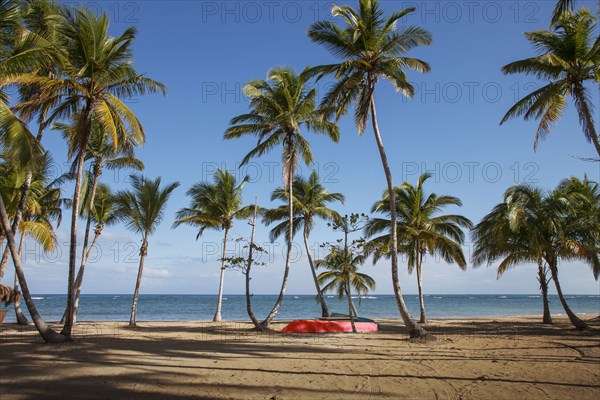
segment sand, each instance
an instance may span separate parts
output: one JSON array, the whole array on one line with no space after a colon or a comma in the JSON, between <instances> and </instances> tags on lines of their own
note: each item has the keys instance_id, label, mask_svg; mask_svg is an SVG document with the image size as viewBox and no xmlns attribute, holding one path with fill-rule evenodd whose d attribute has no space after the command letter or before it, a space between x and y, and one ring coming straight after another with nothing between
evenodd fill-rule
<instances>
[{"instance_id":1,"label":"sand","mask_svg":"<svg viewBox=\"0 0 600 400\"><path fill-rule=\"evenodd\" d=\"M556 320L553 326L543 326L536 317L469 320L432 320L428 327L437 334L437 341L422 343L409 341L397 320L382 320L379 333L352 334L284 335L277 332L261 333L250 331L249 323L171 322L141 322L136 329L128 329L123 322L78 323L75 342L59 345L48 345L41 342L32 327L23 328L10 324L0 327L0 399L190 399L385 399L410 398L513 399L552 398L600 399L600 324L596 319L593 331L579 332L572 329L564 318ZM285 325L277 322L272 328L279 330Z\"/></svg>"}]
</instances>

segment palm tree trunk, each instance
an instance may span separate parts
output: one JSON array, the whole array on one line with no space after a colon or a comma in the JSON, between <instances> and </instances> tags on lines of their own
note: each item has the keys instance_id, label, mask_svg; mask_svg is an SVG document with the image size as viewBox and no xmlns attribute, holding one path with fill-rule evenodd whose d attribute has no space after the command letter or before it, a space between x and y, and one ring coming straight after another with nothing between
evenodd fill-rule
<instances>
[{"instance_id":1,"label":"palm tree trunk","mask_svg":"<svg viewBox=\"0 0 600 400\"><path fill-rule=\"evenodd\" d=\"M28 319L27 318L23 312L20 305L21 301L20 297L19 297L14 301L14 306L17 324L22 325L28 325L29 323ZM16 274L15 273L14 280L14 289L15 291L19 291L19 287L18 278Z\"/></svg>"},{"instance_id":2,"label":"palm tree trunk","mask_svg":"<svg viewBox=\"0 0 600 400\"><path fill-rule=\"evenodd\" d=\"M585 128L589 137L595 148L599 157L600 155L600 140L596 131L592 115L586 99L584 95L583 86L578 83L574 85L574 94L576 98L576 102L575 103L578 110L579 117L582 124L585 124Z\"/></svg>"},{"instance_id":3,"label":"palm tree trunk","mask_svg":"<svg viewBox=\"0 0 600 400\"><path fill-rule=\"evenodd\" d=\"M287 176L286 176L288 192L289 224L287 250L284 274L279 295L275 304L271 311L261 323L261 330L265 330L269 328L269 326L275 317L283 301L285 295L290 268L293 236L293 175L294 171L286 171ZM292 151L291 146L288 146L287 151Z\"/></svg>"},{"instance_id":4,"label":"palm tree trunk","mask_svg":"<svg viewBox=\"0 0 600 400\"><path fill-rule=\"evenodd\" d=\"M356 309L355 305L353 301L351 303L352 311L354 316L356 317L360 316L358 314L357 307Z\"/></svg>"},{"instance_id":5,"label":"palm tree trunk","mask_svg":"<svg viewBox=\"0 0 600 400\"><path fill-rule=\"evenodd\" d=\"M221 268L219 286L218 294L217 305L216 311L212 322L217 322L221 321L221 317L222 301L224 280L225 266L225 262L227 243L229 228L228 226L225 231L223 242L223 247Z\"/></svg>"},{"instance_id":6,"label":"palm tree trunk","mask_svg":"<svg viewBox=\"0 0 600 400\"><path fill-rule=\"evenodd\" d=\"M427 320L425 311L424 300L422 285L422 261L423 255L421 251L417 257L417 275L418 287L420 307L420 318L419 323L423 324L427 324Z\"/></svg>"},{"instance_id":7,"label":"palm tree trunk","mask_svg":"<svg viewBox=\"0 0 600 400\"><path fill-rule=\"evenodd\" d=\"M370 103L373 129L386 178L389 193L391 224L390 230L391 244L391 260L392 280L393 288L400 314L411 338L426 338L431 339L434 337L430 334L417 323L413 319L404 301L399 282L397 251L397 219L394 188L391 171L389 165L380 133L377 120L374 95L371 95L371 99Z\"/></svg>"},{"instance_id":8,"label":"palm tree trunk","mask_svg":"<svg viewBox=\"0 0 600 400\"><path fill-rule=\"evenodd\" d=\"M22 311L20 305L20 297L14 302L14 306L16 317L17 323L20 325L28 325L29 321ZM24 232L21 233L18 251L19 257L20 259L22 255L22 249L24 244L24 240L25 236ZM14 280L14 290L17 291L19 290L18 283L18 278L15 273Z\"/></svg>"},{"instance_id":9,"label":"palm tree trunk","mask_svg":"<svg viewBox=\"0 0 600 400\"><path fill-rule=\"evenodd\" d=\"M97 188L101 172L102 165L95 162L93 180L90 195L86 227L84 235L84 242L82 252L82 259L79 271L78 270L75 286L75 297L73 307L73 324L77 323L76 322L77 313L85 267L91 251L94 247L99 235L96 231L92 244L88 248L90 229L91 231L91 224Z\"/></svg>"},{"instance_id":10,"label":"palm tree trunk","mask_svg":"<svg viewBox=\"0 0 600 400\"><path fill-rule=\"evenodd\" d=\"M15 272L18 277L22 293L24 298L30 315L36 328L44 340L49 343L61 343L70 340L70 338L60 334L51 329L40 316L31 297L26 281L20 258L16 246L14 238L8 218L2 197L0 194L0 222L7 238L7 245L11 252L15 268Z\"/></svg>"},{"instance_id":11,"label":"palm tree trunk","mask_svg":"<svg viewBox=\"0 0 600 400\"><path fill-rule=\"evenodd\" d=\"M310 251L309 243L308 238L308 231L307 227L308 221L304 221L303 234L304 242L308 260L314 282L317 292L317 298L321 306L322 310L322 317L330 317L330 312L324 299L323 293L318 281L316 271Z\"/></svg>"},{"instance_id":12,"label":"palm tree trunk","mask_svg":"<svg viewBox=\"0 0 600 400\"><path fill-rule=\"evenodd\" d=\"M543 266L543 261L540 257L538 260L538 281L539 281L543 299L543 324L552 324L552 319L549 307L548 296L548 281L546 276L546 272Z\"/></svg>"},{"instance_id":13,"label":"palm tree trunk","mask_svg":"<svg viewBox=\"0 0 600 400\"><path fill-rule=\"evenodd\" d=\"M142 246L140 250L140 260L138 272L134 294L132 303L131 314L129 324L130 328L136 326L136 321L137 307L141 282L144 263L147 252L148 243L146 234L143 239Z\"/></svg>"},{"instance_id":14,"label":"palm tree trunk","mask_svg":"<svg viewBox=\"0 0 600 400\"><path fill-rule=\"evenodd\" d=\"M345 273L346 277L345 288L346 294L348 301L348 316L349 314L351 324L352 332L355 333L357 332L355 324L353 312L354 304L353 304L351 295L349 277L349 273L347 270Z\"/></svg>"},{"instance_id":15,"label":"palm tree trunk","mask_svg":"<svg viewBox=\"0 0 600 400\"><path fill-rule=\"evenodd\" d=\"M77 159L77 173L72 204L72 213L70 239L68 279L68 287L65 323L61 332L65 336L70 337L72 332L74 315L75 279L77 241L77 226L79 213L80 189L83 173L84 159L85 151L89 137L90 128L87 123L82 131L85 135L82 141L80 150ZM87 122L90 107L89 103L83 120Z\"/></svg>"},{"instance_id":16,"label":"palm tree trunk","mask_svg":"<svg viewBox=\"0 0 600 400\"><path fill-rule=\"evenodd\" d=\"M349 270L350 258L348 250L348 228L349 227L345 226L344 231L344 264L345 262L344 271L344 286L348 302L348 314L350 319L352 331L354 333L356 333L356 329L353 315L353 311L357 311L356 310L352 301L350 286L350 277Z\"/></svg>"},{"instance_id":17,"label":"palm tree trunk","mask_svg":"<svg viewBox=\"0 0 600 400\"><path fill-rule=\"evenodd\" d=\"M589 326L582 320L574 314L568 305L563 295L561 287L558 278L558 272L556 262L553 260L547 260L550 268L551 274L555 284L558 296L565 311L570 321L577 329L581 330L585 329L589 329Z\"/></svg>"},{"instance_id":18,"label":"palm tree trunk","mask_svg":"<svg viewBox=\"0 0 600 400\"><path fill-rule=\"evenodd\" d=\"M8 265L8 261L10 256L10 250L8 246L7 245L3 253L2 258L0 261L0 282L1 282L5 274Z\"/></svg>"},{"instance_id":19,"label":"palm tree trunk","mask_svg":"<svg viewBox=\"0 0 600 400\"><path fill-rule=\"evenodd\" d=\"M260 323L256 318L253 312L251 303L250 284L251 276L250 278L251 269L253 262L254 240L256 222L257 210L257 205L255 201L254 216L251 224L252 226L248 258L248 261L245 273L245 281L246 285L245 289L247 313L255 327L255 328L260 330Z\"/></svg>"},{"instance_id":20,"label":"palm tree trunk","mask_svg":"<svg viewBox=\"0 0 600 400\"><path fill-rule=\"evenodd\" d=\"M93 250L101 233L101 230L96 232L93 240L90 246L87 251L83 256L82 261L77 277L75 286L76 290L75 298L73 308L73 324L77 323L76 322L78 309L79 304L84 272L87 261L88 260L92 250Z\"/></svg>"},{"instance_id":21,"label":"palm tree trunk","mask_svg":"<svg viewBox=\"0 0 600 400\"><path fill-rule=\"evenodd\" d=\"M73 325L75 325L83 278L85 266L91 250L96 242L97 236L96 234L93 243L88 250L89 235L91 228L92 215L94 206L96 192L99 179L101 172L95 164L94 170L93 181L90 193L89 205L83 244L80 267L75 280L75 296L73 304ZM66 309L60 322L64 324L66 320Z\"/></svg>"}]
</instances>

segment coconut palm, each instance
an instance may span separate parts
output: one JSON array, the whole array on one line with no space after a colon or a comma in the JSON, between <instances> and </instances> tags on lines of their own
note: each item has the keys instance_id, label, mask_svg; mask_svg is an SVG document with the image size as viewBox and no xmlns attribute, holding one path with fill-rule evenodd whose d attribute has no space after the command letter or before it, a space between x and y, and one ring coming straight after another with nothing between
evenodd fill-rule
<instances>
[{"instance_id":1,"label":"coconut palm","mask_svg":"<svg viewBox=\"0 0 600 400\"><path fill-rule=\"evenodd\" d=\"M286 68L278 68L269 72L267 81L255 80L244 86L244 93L250 98L249 103L250 111L231 119L231 125L224 134L225 139L233 139L248 135L259 137L257 146L244 157L242 165L254 157L263 155L279 145L283 147L282 153L284 190L288 191L288 214L290 226L288 233L288 240L285 266L281 289L275 305L261 324L261 329L267 329L279 310L285 294L291 259L294 214L293 207L293 178L300 157L308 166L313 160L309 143L302 134L302 128L327 136L337 143L339 139L339 130L336 124L328 119L328 109L316 107L316 89L307 87L305 78Z\"/></svg>"},{"instance_id":2,"label":"coconut palm","mask_svg":"<svg viewBox=\"0 0 600 400\"><path fill-rule=\"evenodd\" d=\"M358 272L358 267L364 263L366 258L364 254L354 252L340 245L332 247L331 252L322 259L316 260L315 264L317 268L322 268L326 270L318 275L318 282L323 285L323 292L337 292L338 296L341 301L345 295L348 301L348 314L351 318L353 332L356 332L353 316L358 316L352 300L352 288L357 292L359 305L362 296L366 296L370 290L375 290L376 285L374 279L363 273Z\"/></svg>"},{"instance_id":3,"label":"coconut palm","mask_svg":"<svg viewBox=\"0 0 600 400\"><path fill-rule=\"evenodd\" d=\"M569 95L573 99L586 140L593 143L597 153L600 157L600 141L595 126L593 105L590 98L589 89L585 86L588 81L597 84L600 80L600 37L594 34L596 27L595 19L588 10L582 9L574 13L562 14L557 22L555 31L539 31L524 33L527 38L538 51L538 56L516 61L506 65L501 70L506 74L523 73L527 75L534 75L548 83L518 101L503 117L501 124L514 117L523 116L525 120L540 119L534 141L534 149L537 149L539 139L545 139L552 127L563 114Z\"/></svg>"},{"instance_id":4,"label":"coconut palm","mask_svg":"<svg viewBox=\"0 0 600 400\"><path fill-rule=\"evenodd\" d=\"M323 317L329 317L330 314L321 290L312 258L308 239L310 232L314 226L314 218L318 217L326 221L330 221L340 218L339 214L327 206L334 201L344 202L344 196L340 193L330 193L320 182L317 174L314 170L308 179L296 174L293 184L293 201L295 218L293 224L295 234L301 227L303 231L303 238L306 252L317 294L317 299L321 305ZM268 210L263 213L263 221L268 224L280 221L270 232L270 240L274 241L286 232L289 225L288 209L287 205L281 205L280 207ZM271 197L271 200L281 200L287 202L287 194L284 188L276 188Z\"/></svg>"},{"instance_id":5,"label":"coconut palm","mask_svg":"<svg viewBox=\"0 0 600 400\"><path fill-rule=\"evenodd\" d=\"M95 226L94 229L94 236L90 245L87 247L87 231L84 240L84 245L85 253L83 253L80 267L76 281L76 290L74 304L74 312L73 323L75 324L76 320L85 266L93 249L94 249L101 234L105 226L110 226L114 224L118 221L115 205L115 198L108 186L101 183L97 185L95 197L92 208L88 212L88 221L93 222Z\"/></svg>"},{"instance_id":6,"label":"coconut palm","mask_svg":"<svg viewBox=\"0 0 600 400\"><path fill-rule=\"evenodd\" d=\"M398 240L399 251L408 255L408 269L411 274L416 267L420 306L420 323L427 323L423 296L422 277L423 258L426 253L441 256L447 263L456 263L461 269L466 270L466 261L462 248L465 236L462 228L472 229L473 225L469 219L461 215L439 213L447 206L462 206L462 202L456 197L444 195L440 196L434 193L426 195L423 187L426 181L432 176L428 172L419 177L416 187L407 182L396 189L396 207L398 218L397 224L399 233ZM365 228L366 236L371 236L385 232L389 232L390 220L382 218L370 219ZM390 204L387 190L381 199L374 204L371 211L390 214ZM382 242L389 250L390 233L376 237L375 242Z\"/></svg>"},{"instance_id":7,"label":"coconut palm","mask_svg":"<svg viewBox=\"0 0 600 400\"><path fill-rule=\"evenodd\" d=\"M228 235L235 219L244 219L251 216L254 208L250 206L242 206L242 189L248 180L247 176L238 184L235 177L227 171L219 169L213 175L214 183L199 182L193 185L186 193L191 199L190 207L178 210L176 222L172 226L176 227L183 224L198 228L197 239L203 234L206 229L224 230L223 246L217 305L213 321L221 321L221 314L226 255Z\"/></svg>"},{"instance_id":8,"label":"coconut palm","mask_svg":"<svg viewBox=\"0 0 600 400\"><path fill-rule=\"evenodd\" d=\"M429 65L421 60L405 56L412 48L431 44L431 35L425 30L419 27L409 26L398 32L396 28L398 20L416 10L410 7L385 19L379 1L375 0L358 0L358 11L348 6L332 6L332 16L341 17L344 21L343 28L330 21L320 21L310 26L308 36L315 42L321 44L336 57L342 59L341 63L317 66L307 72L307 76L316 76L318 80L327 75L333 75L337 81L321 103L325 107L336 107L338 117L349 107L354 105L354 121L361 136L370 118L390 194L390 204L394 204L393 179L378 124L375 102L375 90L377 82L381 79L388 80L398 92L408 97L412 97L415 88L407 81L406 68L419 72L429 72ZM396 217L395 207L391 206L391 267L393 287L400 313L411 337L425 337L428 333L412 319L402 296L398 275Z\"/></svg>"},{"instance_id":9,"label":"coconut palm","mask_svg":"<svg viewBox=\"0 0 600 400\"><path fill-rule=\"evenodd\" d=\"M572 324L579 329L588 328L587 324L572 312L564 297L558 277L558 260L583 260L591 266L596 277L600 271L600 260L598 254L598 225L589 226L588 222L597 220L597 209L592 212L596 214L590 217L590 212L593 208L586 196L578 192L565 190L569 185L564 182L553 191L546 193L537 188L526 185L516 185L507 190L504 197L504 203L497 206L492 213L485 217L472 233L476 246L474 257L474 264L491 263L496 260L503 259L501 265L502 271L513 266L526 261L536 262L541 257L547 263L561 303ZM508 245L501 243L508 240Z\"/></svg>"},{"instance_id":10,"label":"coconut palm","mask_svg":"<svg viewBox=\"0 0 600 400\"><path fill-rule=\"evenodd\" d=\"M42 318L36 308L31 296L31 292L29 291L19 253L17 248L13 231L8 215L3 198L3 193L0 192L0 226L2 231L5 236L15 267L15 274L17 275L21 288L29 313L33 320L34 324L40 335L46 342L53 343L66 342L70 338L56 332L49 327ZM32 159L25 160L26 164L32 163Z\"/></svg>"},{"instance_id":11,"label":"coconut palm","mask_svg":"<svg viewBox=\"0 0 600 400\"><path fill-rule=\"evenodd\" d=\"M165 92L163 85L140 74L135 70L132 60L132 46L136 30L132 27L128 28L117 38L108 35L109 21L105 14L98 16L86 8L71 9L63 6L58 17L58 33L61 63L59 74L52 76L41 76L36 73L22 74L5 79L4 84L15 84L21 86L32 86L45 95L32 101L25 101L13 107L26 117L39 113L43 108L51 110L45 119L47 123L66 117L71 117L77 134L72 137L75 143L69 143L69 148L74 149L76 170L72 209L69 261L67 308L67 318L62 332L69 337L72 331L77 235L77 225L81 186L86 148L92 133L93 120L97 122L112 140L117 144L119 131L128 131L140 144L144 142L144 131L140 122L123 100L148 93Z\"/></svg>"},{"instance_id":12,"label":"coconut palm","mask_svg":"<svg viewBox=\"0 0 600 400\"><path fill-rule=\"evenodd\" d=\"M82 200L79 212L80 216L86 219L81 258L81 263L75 281L75 292L80 294L85 268L85 264L90 248L88 248L92 221L95 204L96 192L104 167L113 170L123 168L129 168L141 171L145 165L139 160L135 158L134 149L138 144L135 138L121 126L117 131L118 140L108 136L97 121L92 120L92 130L85 153L84 160L91 161L87 178L83 183L80 196ZM63 137L70 146L68 156L70 160L77 150L77 132L75 120L72 124L55 123L53 128L62 132ZM75 294L74 304L79 304L79 295ZM73 323L75 323L77 306L74 306ZM66 322L66 310L61 322ZM76 163L71 166L75 169Z\"/></svg>"},{"instance_id":13,"label":"coconut palm","mask_svg":"<svg viewBox=\"0 0 600 400\"><path fill-rule=\"evenodd\" d=\"M142 235L140 254L140 259L135 289L132 304L129 326L135 326L138 299L145 258L147 254L149 237L155 232L163 217L166 204L172 192L179 186L178 182L171 183L162 188L160 176L153 180L142 176L130 175L132 190L120 191L115 195L116 214L118 219L124 222L127 228L133 232Z\"/></svg>"},{"instance_id":14,"label":"coconut palm","mask_svg":"<svg viewBox=\"0 0 600 400\"><path fill-rule=\"evenodd\" d=\"M543 323L551 325L552 321L548 300L548 282L542 247L537 246L536 237L528 234L527 230L513 230L511 220L517 216L511 213L510 205L505 201L499 204L476 225L471 234L475 244L473 256L473 263L475 267L486 263L490 265L499 260L501 261L497 268L497 278L502 277L507 270L523 263L537 263L538 269L538 277L543 303Z\"/></svg>"},{"instance_id":15,"label":"coconut palm","mask_svg":"<svg viewBox=\"0 0 600 400\"><path fill-rule=\"evenodd\" d=\"M56 240L50 221L56 219L59 224L62 214L61 208L62 202L60 186L67 176L61 176L53 180L49 177L53 163L52 157L46 151L40 160L36 162L34 169L28 166L24 168L16 164L5 162L0 164L0 189L5 199L7 214L14 224L17 214L22 206L23 218L19 218L19 223L14 234L20 231L22 235L28 235L41 244L45 251L51 251ZM0 280L2 279L6 270L10 256L10 251L7 246L0 262ZM29 179L28 197L23 202L22 189ZM4 233L0 231L0 239L4 239Z\"/></svg>"}]
</instances>

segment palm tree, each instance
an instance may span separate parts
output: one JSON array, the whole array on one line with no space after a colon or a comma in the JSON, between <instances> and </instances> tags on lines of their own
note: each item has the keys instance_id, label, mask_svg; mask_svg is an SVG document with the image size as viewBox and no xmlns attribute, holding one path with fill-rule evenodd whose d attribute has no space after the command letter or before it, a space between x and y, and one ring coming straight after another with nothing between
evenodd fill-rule
<instances>
[{"instance_id":1,"label":"palm tree","mask_svg":"<svg viewBox=\"0 0 600 400\"><path fill-rule=\"evenodd\" d=\"M265 154L278 145L282 145L283 173L284 190L288 192L288 214L290 226L288 232L288 241L285 268L279 296L274 306L261 325L261 329L267 329L279 310L286 290L291 258L293 231L293 179L300 156L307 165L313 161L309 143L301 133L301 128L328 136L336 143L339 139L339 130L336 124L328 120L329 110L316 107L316 89L307 87L305 78L301 75L296 75L291 69L279 68L269 72L267 81L256 80L245 85L244 92L249 98L250 112L237 116L231 120L231 125L224 134L224 139L233 139L248 135L258 136L258 145L243 158L242 165L248 162L251 158Z\"/></svg>"},{"instance_id":2,"label":"palm tree","mask_svg":"<svg viewBox=\"0 0 600 400\"><path fill-rule=\"evenodd\" d=\"M4 197L7 214L13 221L13 225L20 208L23 214L13 234L20 230L22 235L29 235L42 245L45 251L51 251L56 240L50 221L56 219L59 225L62 215L61 206L63 201L59 187L65 179L64 175L50 182L49 176L53 161L49 153L45 152L40 160L36 161L34 169L28 166L24 167L8 162L0 163L0 191ZM0 262L0 281L4 276L11 252L7 246ZM29 179L29 194L24 203L22 193L22 189ZM4 232L0 232L0 244L4 237Z\"/></svg>"},{"instance_id":3,"label":"palm tree","mask_svg":"<svg viewBox=\"0 0 600 400\"><path fill-rule=\"evenodd\" d=\"M93 120L91 133L84 156L84 161L91 160L91 164L87 176L87 180L83 182L82 188L83 199L79 212L80 216L86 218L86 225L84 233L81 262L75 281L75 292L73 322L75 324L77 305L79 301L79 295L82 284L87 257L90 232L95 203L96 192L104 167L111 170L123 168L130 168L140 171L144 169L144 164L134 156L134 147L138 144L135 137L121 127L117 131L118 139L115 143L114 138L108 137L106 132L102 130L102 126L95 120ZM64 138L71 146L68 155L70 160L77 150L77 132L75 120L72 124L55 123L53 128L62 132ZM66 322L66 310L63 316L62 323ZM71 168L75 169L77 165L73 164Z\"/></svg>"},{"instance_id":4,"label":"palm tree","mask_svg":"<svg viewBox=\"0 0 600 400\"><path fill-rule=\"evenodd\" d=\"M591 266L596 277L600 271L599 247L597 225L588 226L589 221L597 221L598 211L593 209L585 195L578 192L569 192L564 189L570 185L564 182L553 191L546 193L537 188L526 185L516 185L507 190L504 197L504 203L499 205L479 223L472 234L476 247L474 254L474 264L481 264L487 261L488 265L498 259L504 259L499 267L502 271L521 262L528 261L536 262L541 258L547 263L561 303L572 324L579 329L584 329L589 326L572 312L564 297L558 277L558 259L571 260L583 260Z\"/></svg>"},{"instance_id":5,"label":"palm tree","mask_svg":"<svg viewBox=\"0 0 600 400\"><path fill-rule=\"evenodd\" d=\"M3 198L4 193L0 191L0 228L7 241L7 246L11 254L15 268L15 274L17 275L21 288L29 313L32 318L33 322L41 337L48 343L60 343L69 340L69 337L56 332L49 327L42 318L36 308L27 284L23 268L15 240L14 234ZM25 164L20 166L22 168L33 160L24 158ZM19 149L19 143L13 143L15 149ZM20 153L27 154L27 151Z\"/></svg>"},{"instance_id":6,"label":"palm tree","mask_svg":"<svg viewBox=\"0 0 600 400\"><path fill-rule=\"evenodd\" d=\"M74 304L74 313L73 322L75 325L83 280L84 269L92 251L95 247L98 239L102 233L105 226L109 226L114 224L118 221L115 206L115 198L108 186L104 184L98 184L96 190L95 198L92 209L88 211L88 221L94 222L94 237L88 248L87 243L87 230L84 239L84 245L85 253L83 253L80 267L76 281L76 290Z\"/></svg>"},{"instance_id":7,"label":"palm tree","mask_svg":"<svg viewBox=\"0 0 600 400\"><path fill-rule=\"evenodd\" d=\"M199 182L192 186L186 193L192 200L189 208L184 208L178 211L174 227L184 224L198 228L197 239L202 235L205 229L211 229L224 230L223 247L217 305L213 321L221 321L221 314L226 254L228 235L235 219L246 219L253 213L253 206L242 207L242 189L248 180L247 176L238 184L235 177L227 171L219 169L213 175L214 184Z\"/></svg>"},{"instance_id":8,"label":"palm tree","mask_svg":"<svg viewBox=\"0 0 600 400\"><path fill-rule=\"evenodd\" d=\"M505 201L499 204L476 225L471 234L475 244L473 256L473 263L475 267L486 263L490 265L496 261L502 260L497 268L497 276L498 280L510 268L522 263L532 262L538 264L538 277L543 303L543 324L553 324L548 301L548 282L546 269L543 256L543 248L537 245L536 236L530 236L526 230L513 230L515 214L511 214L510 205Z\"/></svg>"},{"instance_id":9,"label":"palm tree","mask_svg":"<svg viewBox=\"0 0 600 400\"><path fill-rule=\"evenodd\" d=\"M339 214L326 205L335 201L344 202L344 196L340 193L330 193L320 182L317 174L314 170L307 180L298 174L295 178L293 184L293 200L295 217L293 222L294 232L303 227L303 238L307 256L317 293L317 299L321 305L323 317L329 317L330 314L321 290L311 254L308 238L314 224L314 217L318 217L324 220L329 221L340 218ZM282 221L272 229L269 237L273 241L282 235L290 225L288 217L288 205L283 205L278 208L267 210L263 214L263 221L268 224L278 221ZM287 201L287 194L284 188L277 188L272 195L271 200L278 200Z\"/></svg>"},{"instance_id":10,"label":"palm tree","mask_svg":"<svg viewBox=\"0 0 600 400\"><path fill-rule=\"evenodd\" d=\"M60 72L54 76L41 76L36 73L27 73L9 77L2 83L34 87L45 96L17 104L14 108L26 118L43 110L50 109L49 115L45 118L46 124L64 117L72 117L76 134L72 139L77 142L69 144L70 149L74 149L76 172L72 208L68 282L67 317L62 332L70 337L73 324L73 305L74 301L78 212L80 200L80 187L82 182L85 153L92 131L93 121L97 121L103 130L118 144L118 131L128 131L140 145L144 142L144 131L140 122L123 100L148 93L165 92L163 85L140 74L135 70L132 60L132 46L136 30L132 27L128 28L117 38L108 35L109 21L105 14L97 16L88 9L62 7L58 19L60 59Z\"/></svg>"},{"instance_id":11,"label":"palm tree","mask_svg":"<svg viewBox=\"0 0 600 400\"><path fill-rule=\"evenodd\" d=\"M452 196L439 196L433 192L427 196L423 188L426 181L432 176L428 173L420 175L416 187L407 182L396 189L396 207L398 218L397 224L399 233L398 241L399 251L408 254L408 269L411 274L416 266L420 306L420 323L427 324L422 284L422 274L423 258L426 253L440 255L447 263L456 263L461 269L466 270L466 260L461 246L464 242L465 236L462 228L472 229L473 225L469 219L461 215L439 213L447 206L462 206L460 199ZM369 220L365 229L367 236L371 236L389 230L390 220L378 218ZM374 204L371 211L390 214L390 204L387 191L385 191L382 199ZM390 233L375 238L375 242L383 242L389 249Z\"/></svg>"},{"instance_id":12,"label":"palm tree","mask_svg":"<svg viewBox=\"0 0 600 400\"><path fill-rule=\"evenodd\" d=\"M354 119L359 135L363 133L370 116L376 141L390 194L391 224L391 267L393 287L400 313L411 337L425 337L428 333L412 319L402 296L398 275L396 218L394 187L391 171L378 125L375 103L375 86L380 79L388 80L398 92L408 97L413 97L414 87L408 82L405 70L409 69L419 72L429 72L429 65L421 60L404 56L412 48L431 44L431 35L423 28L408 26L398 33L396 26L398 20L415 11L412 7L396 13L385 19L378 0L359 0L358 12L349 6L333 6L331 14L335 17L342 17L345 24L343 28L329 21L322 21L315 23L309 28L308 35L314 42L324 45L335 57L342 58L341 63L317 66L307 72L307 76L316 76L318 80L327 75L333 75L337 82L326 95L322 103L323 107L336 107L338 119L349 106L354 105Z\"/></svg>"},{"instance_id":13,"label":"palm tree","mask_svg":"<svg viewBox=\"0 0 600 400\"><path fill-rule=\"evenodd\" d=\"M523 116L525 120L540 119L534 142L534 149L536 149L540 138L544 139L549 133L553 124L562 116L567 102L566 97L572 96L586 140L592 143L600 157L600 141L595 127L593 107L585 83L589 81L596 83L600 82L600 37L594 34L596 28L595 19L587 9L581 9L574 14L570 13L561 15L557 22L555 31L538 31L525 33L526 37L539 52L538 56L516 61L506 65L502 69L503 73L508 74L525 73L550 82L529 94L517 102L506 114L501 121L501 125L513 117Z\"/></svg>"},{"instance_id":14,"label":"palm tree","mask_svg":"<svg viewBox=\"0 0 600 400\"><path fill-rule=\"evenodd\" d=\"M319 283L323 284L323 292L337 292L339 298L341 301L345 295L348 301L348 315L350 316L353 332L356 332L353 316L358 316L352 300L352 288L357 292L359 305L362 296L366 296L370 290L375 290L376 285L374 279L363 273L358 272L358 266L364 264L366 258L364 254L357 254L342 246L333 246L330 253L322 259L316 261L317 268L323 268L326 270L318 275L318 279Z\"/></svg>"},{"instance_id":15,"label":"palm tree","mask_svg":"<svg viewBox=\"0 0 600 400\"><path fill-rule=\"evenodd\" d=\"M148 243L150 235L154 233L162 220L166 204L172 192L179 186L179 182L174 182L161 189L161 178L157 177L154 181L143 176L131 175L130 178L132 189L127 191L119 191L115 196L116 212L117 218L125 222L127 228L135 233L141 234L142 238L142 242L140 250L140 260L130 317L129 326L136 326L136 315L138 298L145 258L148 250Z\"/></svg>"}]
</instances>

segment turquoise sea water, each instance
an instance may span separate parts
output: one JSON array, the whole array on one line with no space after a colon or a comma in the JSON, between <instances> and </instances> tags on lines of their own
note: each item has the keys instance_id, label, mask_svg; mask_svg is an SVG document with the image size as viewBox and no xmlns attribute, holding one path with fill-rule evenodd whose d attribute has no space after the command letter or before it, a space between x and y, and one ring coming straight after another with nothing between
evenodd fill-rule
<instances>
[{"instance_id":1,"label":"turquoise sea water","mask_svg":"<svg viewBox=\"0 0 600 400\"><path fill-rule=\"evenodd\" d=\"M452 295L434 294L425 297L427 315L431 318L542 315L542 300L540 295ZM216 304L216 295L140 295L137 321L209 320L213 317ZM132 295L88 295L81 296L78 321L96 321L107 320L128 321L131 307ZM287 295L276 319L289 319L320 317L320 307L316 302L314 295ZM362 299L359 306L358 299L354 299L360 315L373 318L397 318L399 315L394 296L390 295L372 295ZM36 306L43 317L49 321L56 321L60 319L66 303L66 296L53 294L33 296ZM248 320L244 295L224 295L222 314L223 320ZM567 302L576 313L600 314L600 295L567 295ZM277 295L254 295L252 299L254 311L258 318L266 316L275 302ZM332 312L347 312L347 304L340 302L337 297L327 296L326 300ZM417 295L405 295L405 300L412 314L418 316L419 308ZM564 314L558 296L550 295L550 305L552 314ZM15 316L12 310L6 316L5 322L15 322ZM23 302L23 310L28 315L26 308Z\"/></svg>"}]
</instances>

